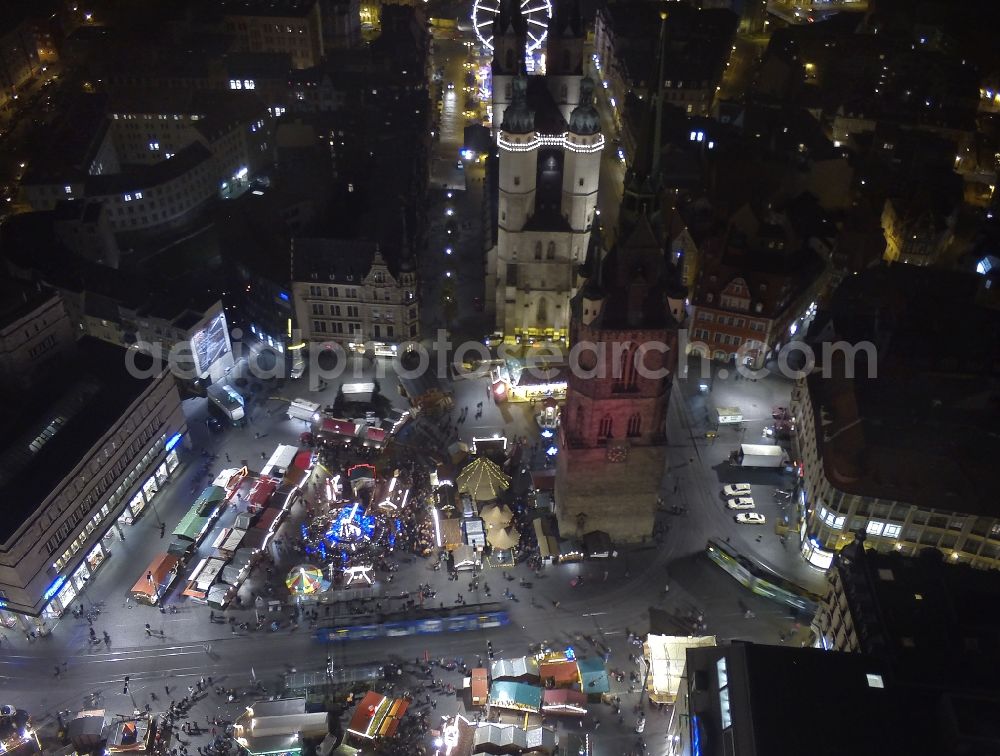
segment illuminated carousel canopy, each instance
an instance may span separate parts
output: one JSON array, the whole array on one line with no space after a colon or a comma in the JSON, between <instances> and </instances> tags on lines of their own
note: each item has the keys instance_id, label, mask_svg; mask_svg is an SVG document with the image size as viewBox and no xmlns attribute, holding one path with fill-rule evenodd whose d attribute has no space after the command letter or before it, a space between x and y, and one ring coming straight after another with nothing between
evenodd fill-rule
<instances>
[{"instance_id":1,"label":"illuminated carousel canopy","mask_svg":"<svg viewBox=\"0 0 1000 756\"><path fill-rule=\"evenodd\" d=\"M510 477L505 474L497 464L484 457L478 457L461 471L457 478L459 492L469 494L475 501L493 501L510 486Z\"/></svg>"}]
</instances>

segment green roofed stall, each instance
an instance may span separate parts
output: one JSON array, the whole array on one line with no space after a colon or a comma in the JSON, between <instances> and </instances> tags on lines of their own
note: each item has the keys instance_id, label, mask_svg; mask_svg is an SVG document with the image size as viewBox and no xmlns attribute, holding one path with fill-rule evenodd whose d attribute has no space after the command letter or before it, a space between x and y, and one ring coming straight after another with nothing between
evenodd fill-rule
<instances>
[{"instance_id":1,"label":"green roofed stall","mask_svg":"<svg viewBox=\"0 0 1000 756\"><path fill-rule=\"evenodd\" d=\"M582 692L589 696L597 694L610 693L610 679L604 662L599 658L577 659L577 664L581 680Z\"/></svg>"},{"instance_id":2,"label":"green roofed stall","mask_svg":"<svg viewBox=\"0 0 1000 756\"><path fill-rule=\"evenodd\" d=\"M218 504L226 499L226 495L225 488L213 485L207 487L199 496L193 507L197 510L199 516L205 517L209 516Z\"/></svg>"},{"instance_id":3,"label":"green roofed stall","mask_svg":"<svg viewBox=\"0 0 1000 756\"><path fill-rule=\"evenodd\" d=\"M197 506L195 506L184 516L172 533L173 537L183 538L194 542L198 540L200 534L208 518L199 515Z\"/></svg>"},{"instance_id":4,"label":"green roofed stall","mask_svg":"<svg viewBox=\"0 0 1000 756\"><path fill-rule=\"evenodd\" d=\"M491 687L488 700L489 706L528 712L538 712L541 708L543 692L541 688L525 683L503 680L505 681L495 681Z\"/></svg>"}]
</instances>

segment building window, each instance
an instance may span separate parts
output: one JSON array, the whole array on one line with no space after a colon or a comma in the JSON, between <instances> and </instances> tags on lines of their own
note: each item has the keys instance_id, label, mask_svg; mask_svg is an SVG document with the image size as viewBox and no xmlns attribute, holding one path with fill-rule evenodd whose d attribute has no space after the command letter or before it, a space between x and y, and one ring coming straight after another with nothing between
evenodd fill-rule
<instances>
[{"instance_id":1,"label":"building window","mask_svg":"<svg viewBox=\"0 0 1000 756\"><path fill-rule=\"evenodd\" d=\"M534 256L535 260L541 260L542 256L542 245L541 241L537 241L535 245Z\"/></svg>"},{"instance_id":2,"label":"building window","mask_svg":"<svg viewBox=\"0 0 1000 756\"><path fill-rule=\"evenodd\" d=\"M359 310L358 306L353 305L349 305L347 308L347 317L359 317Z\"/></svg>"},{"instance_id":3,"label":"building window","mask_svg":"<svg viewBox=\"0 0 1000 756\"><path fill-rule=\"evenodd\" d=\"M599 425L598 434L598 438L609 438L612 436L613 428L613 419L610 414L605 414L602 418Z\"/></svg>"},{"instance_id":4,"label":"building window","mask_svg":"<svg viewBox=\"0 0 1000 756\"><path fill-rule=\"evenodd\" d=\"M900 534L903 526L891 524L886 524L884 528L882 533L883 537L890 538L897 538Z\"/></svg>"},{"instance_id":5,"label":"building window","mask_svg":"<svg viewBox=\"0 0 1000 756\"><path fill-rule=\"evenodd\" d=\"M321 316L325 314L324 309L324 304L314 303L312 306L312 314Z\"/></svg>"},{"instance_id":6,"label":"building window","mask_svg":"<svg viewBox=\"0 0 1000 756\"><path fill-rule=\"evenodd\" d=\"M881 522L872 520L868 522L866 529L867 534L876 536L880 536L882 535L885 524Z\"/></svg>"},{"instance_id":7,"label":"building window","mask_svg":"<svg viewBox=\"0 0 1000 756\"><path fill-rule=\"evenodd\" d=\"M549 241L546 252L546 260L554 260L555 258L556 247L554 241Z\"/></svg>"},{"instance_id":8,"label":"building window","mask_svg":"<svg viewBox=\"0 0 1000 756\"><path fill-rule=\"evenodd\" d=\"M513 183L515 187L520 185L520 177L516 175L513 179Z\"/></svg>"},{"instance_id":9,"label":"building window","mask_svg":"<svg viewBox=\"0 0 1000 756\"><path fill-rule=\"evenodd\" d=\"M327 333L327 324L325 321L321 321L315 320L313 323L313 331L316 332Z\"/></svg>"},{"instance_id":10,"label":"building window","mask_svg":"<svg viewBox=\"0 0 1000 756\"><path fill-rule=\"evenodd\" d=\"M637 437L641 435L641 416L639 413L635 413L629 417L627 428L627 435L630 437Z\"/></svg>"}]
</instances>

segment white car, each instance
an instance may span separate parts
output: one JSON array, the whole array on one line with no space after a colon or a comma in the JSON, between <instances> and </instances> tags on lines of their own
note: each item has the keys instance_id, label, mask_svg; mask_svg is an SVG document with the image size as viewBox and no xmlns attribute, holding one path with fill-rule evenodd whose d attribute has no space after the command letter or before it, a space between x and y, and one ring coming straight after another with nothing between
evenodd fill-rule
<instances>
[{"instance_id":1,"label":"white car","mask_svg":"<svg viewBox=\"0 0 1000 756\"><path fill-rule=\"evenodd\" d=\"M727 506L729 509L740 510L747 510L755 508L754 500L750 497L738 497L728 499Z\"/></svg>"},{"instance_id":2,"label":"white car","mask_svg":"<svg viewBox=\"0 0 1000 756\"><path fill-rule=\"evenodd\" d=\"M727 484L723 489L726 496L731 497L749 496L751 493L751 484L746 483Z\"/></svg>"},{"instance_id":3,"label":"white car","mask_svg":"<svg viewBox=\"0 0 1000 756\"><path fill-rule=\"evenodd\" d=\"M766 518L761 514L754 512L744 512L735 516L735 521L742 524L755 524L762 525L766 523Z\"/></svg>"}]
</instances>

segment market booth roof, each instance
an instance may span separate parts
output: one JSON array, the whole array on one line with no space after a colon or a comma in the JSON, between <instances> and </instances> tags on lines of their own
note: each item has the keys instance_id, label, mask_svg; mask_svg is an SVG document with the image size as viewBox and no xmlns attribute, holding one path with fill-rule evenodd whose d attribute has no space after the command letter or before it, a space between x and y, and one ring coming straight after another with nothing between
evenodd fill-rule
<instances>
[{"instance_id":1,"label":"market booth roof","mask_svg":"<svg viewBox=\"0 0 1000 756\"><path fill-rule=\"evenodd\" d=\"M481 511L480 515L489 528L502 528L507 526L513 518L513 513L509 507L505 504L484 507Z\"/></svg>"},{"instance_id":2,"label":"market booth roof","mask_svg":"<svg viewBox=\"0 0 1000 756\"><path fill-rule=\"evenodd\" d=\"M400 721L407 709L409 702L404 698L396 699L388 698L374 691L368 691L359 704L351 718L348 728L349 732L367 740L385 737L392 737L398 729Z\"/></svg>"},{"instance_id":3,"label":"market booth roof","mask_svg":"<svg viewBox=\"0 0 1000 756\"><path fill-rule=\"evenodd\" d=\"M650 668L647 684L650 699L657 703L674 703L682 683L685 670L687 649L717 646L715 636L701 636L693 637L649 634L644 645L644 654L649 662Z\"/></svg>"},{"instance_id":4,"label":"market booth roof","mask_svg":"<svg viewBox=\"0 0 1000 756\"><path fill-rule=\"evenodd\" d=\"M212 485L206 488L199 496L194 505L201 516L207 516L218 503L226 499L226 493L225 489L219 486Z\"/></svg>"},{"instance_id":5,"label":"market booth roof","mask_svg":"<svg viewBox=\"0 0 1000 756\"><path fill-rule=\"evenodd\" d=\"M306 713L305 698L295 698L272 701L257 701L248 708L234 723L236 740L251 756L279 753L296 754L301 752L303 738L318 738L329 732L328 713Z\"/></svg>"},{"instance_id":6,"label":"market booth roof","mask_svg":"<svg viewBox=\"0 0 1000 756\"><path fill-rule=\"evenodd\" d=\"M182 519L178 524L172 533L173 536L186 539L192 541L196 541L208 518L199 515L197 508L192 508Z\"/></svg>"},{"instance_id":7,"label":"market booth roof","mask_svg":"<svg viewBox=\"0 0 1000 756\"><path fill-rule=\"evenodd\" d=\"M489 705L494 707L534 712L538 712L541 708L542 696L543 692L541 688L530 684L506 680L494 681L490 691Z\"/></svg>"},{"instance_id":8,"label":"market booth roof","mask_svg":"<svg viewBox=\"0 0 1000 756\"><path fill-rule=\"evenodd\" d=\"M515 548L519 542L520 534L513 526L506 528L493 528L488 531L487 536L487 540L493 548L500 550L505 550Z\"/></svg>"},{"instance_id":9,"label":"market booth roof","mask_svg":"<svg viewBox=\"0 0 1000 756\"><path fill-rule=\"evenodd\" d=\"M561 688L559 689L545 689L543 696L543 713L582 715L587 713L587 695L577 690Z\"/></svg>"},{"instance_id":10,"label":"market booth roof","mask_svg":"<svg viewBox=\"0 0 1000 756\"><path fill-rule=\"evenodd\" d=\"M524 656L516 658L496 660L491 663L490 673L493 680L509 679L514 680L539 680L539 667L538 660L532 656Z\"/></svg>"},{"instance_id":11,"label":"market booth roof","mask_svg":"<svg viewBox=\"0 0 1000 756\"><path fill-rule=\"evenodd\" d=\"M513 724L490 723L479 726L475 731L473 753L513 753L550 754L555 752L558 742L555 730L547 727L536 727L525 729Z\"/></svg>"},{"instance_id":12,"label":"market booth roof","mask_svg":"<svg viewBox=\"0 0 1000 756\"><path fill-rule=\"evenodd\" d=\"M556 687L560 687L579 683L579 671L575 660L565 660L561 661L544 662L539 665L539 675L543 681L552 679Z\"/></svg>"},{"instance_id":13,"label":"market booth roof","mask_svg":"<svg viewBox=\"0 0 1000 756\"><path fill-rule=\"evenodd\" d=\"M475 501L493 501L510 486L510 479L497 464L484 457L477 457L460 472L456 481L460 492L469 494Z\"/></svg>"},{"instance_id":14,"label":"market booth roof","mask_svg":"<svg viewBox=\"0 0 1000 756\"><path fill-rule=\"evenodd\" d=\"M580 672L583 692L588 695L598 694L610 692L610 682L606 667L603 661L598 658L587 658L576 661Z\"/></svg>"}]
</instances>

